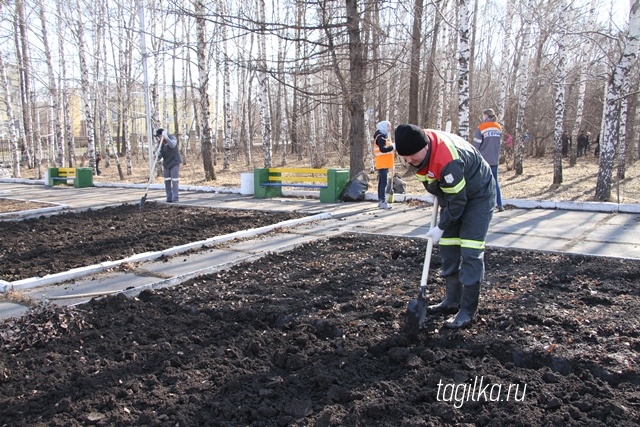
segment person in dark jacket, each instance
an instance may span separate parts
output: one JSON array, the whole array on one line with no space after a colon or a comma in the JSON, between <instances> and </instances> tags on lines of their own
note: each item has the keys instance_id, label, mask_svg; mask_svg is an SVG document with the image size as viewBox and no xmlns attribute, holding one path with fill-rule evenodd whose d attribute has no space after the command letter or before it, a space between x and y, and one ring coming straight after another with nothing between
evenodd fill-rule
<instances>
[{"instance_id":1,"label":"person in dark jacket","mask_svg":"<svg viewBox=\"0 0 640 427\"><path fill-rule=\"evenodd\" d=\"M158 156L158 161L161 157L163 161L164 178L166 194L166 201L169 203L175 203L179 201L179 169L181 162L177 139L174 135L169 135L166 130L161 128L156 131L155 135L160 145Z\"/></svg>"},{"instance_id":2,"label":"person in dark jacket","mask_svg":"<svg viewBox=\"0 0 640 427\"><path fill-rule=\"evenodd\" d=\"M396 127L394 136L397 154L417 169L416 178L423 183L426 190L437 198L440 205L440 217L437 225L428 231L427 237L432 237L434 244L439 244L439 252L442 258L441 276L445 277L446 297L440 304L429 306L426 310L431 313L458 313L445 323L445 327L457 329L470 325L477 310L481 283L484 277L484 253L486 237L496 203L495 181L488 163L472 145L457 135L436 130L424 129L412 124L403 124Z\"/></svg>"},{"instance_id":3,"label":"person in dark jacket","mask_svg":"<svg viewBox=\"0 0 640 427\"><path fill-rule=\"evenodd\" d=\"M504 211L498 179L498 171L500 152L502 137L502 126L497 122L496 115L493 109L490 108L483 111L483 122L475 129L472 145L478 150L489 165L495 181L497 202L497 209L500 213Z\"/></svg>"},{"instance_id":4,"label":"person in dark jacket","mask_svg":"<svg viewBox=\"0 0 640 427\"><path fill-rule=\"evenodd\" d=\"M569 152L571 148L571 138L569 135L567 130L564 130L561 136L561 153L562 157L567 157Z\"/></svg>"}]
</instances>

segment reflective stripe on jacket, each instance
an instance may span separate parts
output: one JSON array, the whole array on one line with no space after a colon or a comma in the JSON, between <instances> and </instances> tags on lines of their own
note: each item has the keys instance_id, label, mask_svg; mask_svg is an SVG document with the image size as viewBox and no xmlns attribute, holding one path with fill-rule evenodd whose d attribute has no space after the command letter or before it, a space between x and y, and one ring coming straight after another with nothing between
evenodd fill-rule
<instances>
[{"instance_id":1,"label":"reflective stripe on jacket","mask_svg":"<svg viewBox=\"0 0 640 427\"><path fill-rule=\"evenodd\" d=\"M502 137L502 128L499 123L491 119L487 119L481 123L475 131L472 145L479 150L483 157L488 162L490 166L496 166L499 164L500 148Z\"/></svg>"},{"instance_id":2,"label":"reflective stripe on jacket","mask_svg":"<svg viewBox=\"0 0 640 427\"><path fill-rule=\"evenodd\" d=\"M437 197L442 208L438 226L444 230L460 219L470 198L495 197L495 186L490 167L477 150L462 138L456 135L436 130L426 129L424 131L430 142L427 152L429 157L418 170L416 174L417 179L421 181L429 193Z\"/></svg>"}]
</instances>

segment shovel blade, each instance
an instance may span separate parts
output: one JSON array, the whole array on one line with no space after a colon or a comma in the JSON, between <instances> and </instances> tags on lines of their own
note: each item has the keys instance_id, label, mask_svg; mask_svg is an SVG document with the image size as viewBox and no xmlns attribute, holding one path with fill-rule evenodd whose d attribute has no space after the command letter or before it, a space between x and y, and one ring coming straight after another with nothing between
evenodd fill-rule
<instances>
[{"instance_id":1,"label":"shovel blade","mask_svg":"<svg viewBox=\"0 0 640 427\"><path fill-rule=\"evenodd\" d=\"M426 302L422 297L417 299L413 299L408 302L407 309L405 316L405 324L409 332L413 333L417 333L423 326L426 318L427 308Z\"/></svg>"},{"instance_id":2,"label":"shovel blade","mask_svg":"<svg viewBox=\"0 0 640 427\"><path fill-rule=\"evenodd\" d=\"M146 201L147 197L146 193L141 199L139 205L141 209L144 205Z\"/></svg>"}]
</instances>

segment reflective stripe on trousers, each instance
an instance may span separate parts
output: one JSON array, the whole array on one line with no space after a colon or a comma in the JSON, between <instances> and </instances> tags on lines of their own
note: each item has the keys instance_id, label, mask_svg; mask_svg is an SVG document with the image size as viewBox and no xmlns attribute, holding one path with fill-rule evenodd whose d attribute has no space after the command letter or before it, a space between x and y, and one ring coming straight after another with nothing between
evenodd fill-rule
<instances>
[{"instance_id":1,"label":"reflective stripe on trousers","mask_svg":"<svg viewBox=\"0 0 640 427\"><path fill-rule=\"evenodd\" d=\"M469 200L462 216L454 225L444 230L443 235L439 242L439 252L442 259L441 276L446 277L459 271L459 280L464 286L482 282L484 275L484 253L486 237L495 205L495 193L491 192L487 197Z\"/></svg>"}]
</instances>

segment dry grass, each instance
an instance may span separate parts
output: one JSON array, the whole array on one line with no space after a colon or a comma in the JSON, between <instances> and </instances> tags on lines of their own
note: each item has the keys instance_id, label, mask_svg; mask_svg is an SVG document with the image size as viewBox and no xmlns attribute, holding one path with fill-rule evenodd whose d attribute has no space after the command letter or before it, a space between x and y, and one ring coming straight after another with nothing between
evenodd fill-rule
<instances>
[{"instance_id":1,"label":"dry grass","mask_svg":"<svg viewBox=\"0 0 640 427\"><path fill-rule=\"evenodd\" d=\"M558 186L553 186L553 160L549 157L541 158L525 157L523 175L515 175L514 171L507 171L505 165L500 165L499 176L503 199L519 199L569 201L593 201L598 171L598 159L592 155L579 158L576 166L570 167L568 161L563 161L563 183ZM247 166L243 158L232 162L227 170L223 170L221 159L215 167L216 181L205 181L202 164L200 158L192 157L180 170L181 184L217 187L240 188L240 173L253 171L253 167L262 167L262 153L255 153L253 166ZM626 178L612 188L611 202L630 203L640 203L640 161L633 165L627 166ZM420 183L412 177L411 172L397 159L396 164L397 171L407 183L407 193L421 194L425 191ZM124 180L133 183L148 183L148 163L141 157L133 167L133 173ZM119 182L119 177L113 161L110 166L102 168L102 175L94 179L100 182ZM291 160L287 166L309 167L309 161L299 161ZM369 191L375 191L376 174L370 173ZM344 164L327 162L328 167L345 167ZM274 154L273 166L277 165L280 157ZM156 178L154 182L158 183L162 182L162 178Z\"/></svg>"}]
</instances>

